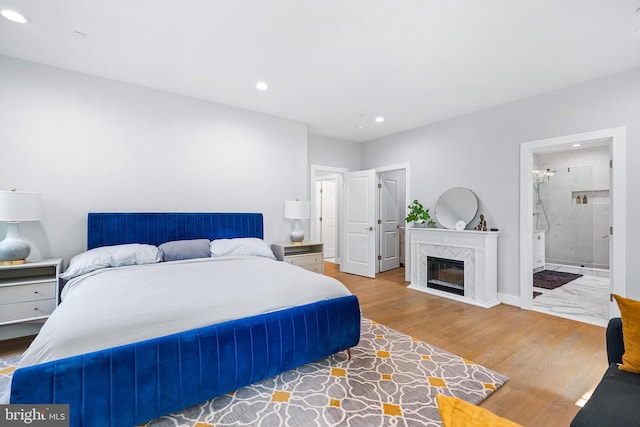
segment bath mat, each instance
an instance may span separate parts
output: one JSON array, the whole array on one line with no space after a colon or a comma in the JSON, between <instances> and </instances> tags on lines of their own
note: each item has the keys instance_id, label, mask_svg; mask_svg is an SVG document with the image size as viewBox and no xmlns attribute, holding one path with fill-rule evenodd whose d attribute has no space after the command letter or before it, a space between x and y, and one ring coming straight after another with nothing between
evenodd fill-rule
<instances>
[{"instance_id":1,"label":"bath mat","mask_svg":"<svg viewBox=\"0 0 640 427\"><path fill-rule=\"evenodd\" d=\"M554 289L559 287L565 284L578 278L584 276L581 274L577 274L561 272L557 271L543 270L544 271L537 272L533 274L533 286L546 289Z\"/></svg>"}]
</instances>

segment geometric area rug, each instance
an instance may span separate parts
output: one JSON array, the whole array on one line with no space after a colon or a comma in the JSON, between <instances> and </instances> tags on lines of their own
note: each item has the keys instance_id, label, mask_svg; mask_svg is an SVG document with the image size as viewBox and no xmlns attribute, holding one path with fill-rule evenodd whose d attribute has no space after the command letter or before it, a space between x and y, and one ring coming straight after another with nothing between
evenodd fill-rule
<instances>
[{"instance_id":1,"label":"geometric area rug","mask_svg":"<svg viewBox=\"0 0 640 427\"><path fill-rule=\"evenodd\" d=\"M146 423L149 427L180 426L214 427L233 426L442 426L436 403L436 394L443 394L457 397L477 405L507 381L508 377L367 319L363 317L360 343L351 349L352 359L344 351L183 410ZM8 381L19 358L0 359L0 389Z\"/></svg>"}]
</instances>

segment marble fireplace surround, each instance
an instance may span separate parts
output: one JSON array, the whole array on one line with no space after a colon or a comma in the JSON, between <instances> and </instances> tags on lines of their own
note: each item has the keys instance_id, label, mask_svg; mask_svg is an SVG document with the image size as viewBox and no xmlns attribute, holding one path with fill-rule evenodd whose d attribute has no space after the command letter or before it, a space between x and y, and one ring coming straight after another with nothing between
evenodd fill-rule
<instances>
[{"instance_id":1,"label":"marble fireplace surround","mask_svg":"<svg viewBox=\"0 0 640 427\"><path fill-rule=\"evenodd\" d=\"M458 230L423 228L409 228L410 270L410 284L408 288L486 308L492 307L499 304L497 296L497 240L500 232L484 232L468 230ZM455 260L464 262L464 296L427 287L427 257L434 257Z\"/></svg>"}]
</instances>

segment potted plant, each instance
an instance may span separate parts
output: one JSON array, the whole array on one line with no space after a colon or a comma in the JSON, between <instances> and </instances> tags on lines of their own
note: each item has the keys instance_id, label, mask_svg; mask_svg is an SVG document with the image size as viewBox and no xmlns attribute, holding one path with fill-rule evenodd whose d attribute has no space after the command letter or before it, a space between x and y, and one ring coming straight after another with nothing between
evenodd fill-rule
<instances>
[{"instance_id":1,"label":"potted plant","mask_svg":"<svg viewBox=\"0 0 640 427\"><path fill-rule=\"evenodd\" d=\"M413 222L414 227L434 227L435 223L430 216L429 209L425 209L423 205L416 199L408 206L409 212L405 219L408 222Z\"/></svg>"}]
</instances>

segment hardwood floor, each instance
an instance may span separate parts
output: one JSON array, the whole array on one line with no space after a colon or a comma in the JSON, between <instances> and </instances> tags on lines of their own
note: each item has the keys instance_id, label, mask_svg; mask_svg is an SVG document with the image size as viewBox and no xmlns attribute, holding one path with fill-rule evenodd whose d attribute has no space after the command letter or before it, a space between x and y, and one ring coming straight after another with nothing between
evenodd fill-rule
<instances>
[{"instance_id":1,"label":"hardwood floor","mask_svg":"<svg viewBox=\"0 0 640 427\"><path fill-rule=\"evenodd\" d=\"M509 381L480 405L499 415L526 426L568 426L578 410L574 403L598 383L607 368L604 328L582 323L502 304L491 309L485 309L407 289L408 282L404 282L404 268L382 273L371 279L340 273L337 265L325 262L325 274L335 277L345 284L359 299L363 316L509 376Z\"/></svg>"},{"instance_id":2,"label":"hardwood floor","mask_svg":"<svg viewBox=\"0 0 640 427\"><path fill-rule=\"evenodd\" d=\"M27 337L15 338L7 340L0 341L0 358L4 358L18 354L21 354L28 347L35 337L36 336L29 336Z\"/></svg>"},{"instance_id":3,"label":"hardwood floor","mask_svg":"<svg viewBox=\"0 0 640 427\"><path fill-rule=\"evenodd\" d=\"M363 316L509 376L509 381L480 405L499 415L527 426L568 426L578 409L574 403L597 384L607 368L604 332L603 328L502 304L489 310L407 289L403 268L383 273L372 279L340 273L337 265L325 262L325 273L342 281L359 299ZM0 342L0 357L20 353L29 345L30 338Z\"/></svg>"}]
</instances>

